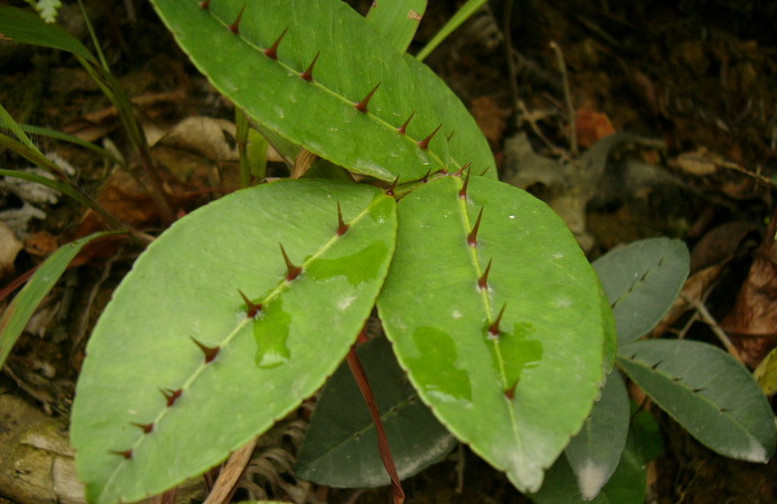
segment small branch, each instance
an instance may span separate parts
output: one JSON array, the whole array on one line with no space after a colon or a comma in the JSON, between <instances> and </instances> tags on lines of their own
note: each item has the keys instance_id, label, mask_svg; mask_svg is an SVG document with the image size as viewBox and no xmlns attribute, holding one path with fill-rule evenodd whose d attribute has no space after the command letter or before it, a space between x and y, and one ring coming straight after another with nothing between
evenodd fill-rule
<instances>
[{"instance_id":1,"label":"small branch","mask_svg":"<svg viewBox=\"0 0 777 504\"><path fill-rule=\"evenodd\" d=\"M347 356L347 361L350 369L364 398L376 427L380 455L386 470L391 480L391 484L394 504L403 504L405 499L405 494L400 482L381 419L380 413L377 406L365 372L353 346Z\"/></svg>"},{"instance_id":2,"label":"small branch","mask_svg":"<svg viewBox=\"0 0 777 504\"><path fill-rule=\"evenodd\" d=\"M231 455L222 469L204 503L205 504L224 504L228 503L236 488L237 483L251 460L251 456L259 438L255 437L246 445Z\"/></svg>"},{"instance_id":3,"label":"small branch","mask_svg":"<svg viewBox=\"0 0 777 504\"><path fill-rule=\"evenodd\" d=\"M576 124L576 112L573 104L566 66L562 50L555 42L551 42L550 47L554 52L556 57L556 61L562 76L562 82L565 100L569 116L570 146L572 157L577 157L579 152L578 150Z\"/></svg>"},{"instance_id":4,"label":"small branch","mask_svg":"<svg viewBox=\"0 0 777 504\"><path fill-rule=\"evenodd\" d=\"M740 362L744 362L737 348L733 344L726 333L720 327L712 315L708 311L703 303L695 299L692 299L683 295L683 299L691 305L697 312L703 322L707 324L729 353Z\"/></svg>"}]
</instances>

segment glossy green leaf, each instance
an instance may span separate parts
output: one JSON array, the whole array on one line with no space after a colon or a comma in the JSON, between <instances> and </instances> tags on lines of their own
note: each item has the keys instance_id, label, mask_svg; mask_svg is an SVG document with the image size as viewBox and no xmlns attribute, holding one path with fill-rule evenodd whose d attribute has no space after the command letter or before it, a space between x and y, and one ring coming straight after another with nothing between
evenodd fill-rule
<instances>
[{"instance_id":1,"label":"glossy green leaf","mask_svg":"<svg viewBox=\"0 0 777 504\"><path fill-rule=\"evenodd\" d=\"M390 480L379 454L374 423L348 366L345 362L327 383L318 401L303 445L297 458L296 473L300 478L329 486L359 488L389 485ZM434 417L431 412L420 400L397 363L389 342L381 337L359 347L357 352L364 368L376 400L398 474L402 479L415 475L426 467L443 459L456 444L455 440Z\"/></svg>"},{"instance_id":2,"label":"glossy green leaf","mask_svg":"<svg viewBox=\"0 0 777 504\"><path fill-rule=\"evenodd\" d=\"M429 172L445 168L452 170L468 162L495 177L494 161L487 143L472 117L459 100L451 100L449 90L438 77L418 76L417 69L367 21L340 0L268 0L247 3L242 0L212 1L208 9L201 8L199 0L153 0L154 6L196 66L209 78L216 88L245 111L260 127L352 171L389 181L419 179ZM473 137L464 157L450 156L447 137L455 130L455 139ZM277 60L268 57L265 52L287 30L277 50ZM365 113L355 107L378 85ZM418 144L441 125L441 129L425 150ZM318 54L311 81L301 78ZM241 13L238 35L229 29ZM405 135L396 131L412 116ZM440 117L440 108L446 109L445 118Z\"/></svg>"},{"instance_id":3,"label":"glossy green leaf","mask_svg":"<svg viewBox=\"0 0 777 504\"><path fill-rule=\"evenodd\" d=\"M496 468L504 471L519 490L536 490L542 482L543 474L567 444L571 435L579 431L599 391L603 376L603 344L606 320L600 301L601 292L595 274L563 222L546 205L518 188L472 175L465 198L459 197L464 181L454 176L437 179L404 196L398 205L399 227L395 257L378 302L379 314L399 360L422 399L455 436ZM481 209L482 215L474 247L469 245ZM486 289L479 287L490 262Z\"/></svg>"},{"instance_id":4,"label":"glossy green leaf","mask_svg":"<svg viewBox=\"0 0 777 504\"><path fill-rule=\"evenodd\" d=\"M82 249L86 245L94 240L111 233L102 232L93 234L61 246L40 265L27 283L3 312L0 316L0 368L10 353L14 345L42 300L54 286L71 261Z\"/></svg>"},{"instance_id":5,"label":"glossy green leaf","mask_svg":"<svg viewBox=\"0 0 777 504\"><path fill-rule=\"evenodd\" d=\"M62 50L72 53L86 60L95 61L90 51L78 40L60 26L55 24L47 24L35 13L8 6L0 6L0 39L7 39L19 43L30 44Z\"/></svg>"},{"instance_id":6,"label":"glossy green leaf","mask_svg":"<svg viewBox=\"0 0 777 504\"><path fill-rule=\"evenodd\" d=\"M634 342L619 348L618 364L655 402L703 444L722 455L753 462L766 462L773 454L777 437L773 412L751 374L730 355L709 344L684 340L650 340Z\"/></svg>"},{"instance_id":7,"label":"glossy green leaf","mask_svg":"<svg viewBox=\"0 0 777 504\"><path fill-rule=\"evenodd\" d=\"M379 31L386 40L402 54L406 51L414 36L427 7L427 0L384 0L373 3L366 17Z\"/></svg>"},{"instance_id":8,"label":"glossy green leaf","mask_svg":"<svg viewBox=\"0 0 777 504\"><path fill-rule=\"evenodd\" d=\"M664 238L655 238L636 242L610 252L598 259L593 263L612 306L619 343L624 344L642 336L648 332L660 321L671 306L680 291L689 272L689 253L683 241Z\"/></svg>"},{"instance_id":9,"label":"glossy green leaf","mask_svg":"<svg viewBox=\"0 0 777 504\"><path fill-rule=\"evenodd\" d=\"M628 432L630 414L628 396L625 385L618 371L614 371L608 377L600 398L595 404L590 416L586 421L580 433L574 436L564 452L576 477L581 494L585 500L590 500L597 495L613 474L621 458Z\"/></svg>"},{"instance_id":10,"label":"glossy green leaf","mask_svg":"<svg viewBox=\"0 0 777 504\"><path fill-rule=\"evenodd\" d=\"M88 501L99 504L132 502L167 489L214 466L314 393L342 360L371 311L394 249L396 223L395 200L374 187L319 180L287 180L235 192L179 220L148 248L112 296L89 341L73 409L71 434L79 475L86 485ZM339 236L338 203L348 230ZM286 251L293 268L288 268L278 244ZM302 268L300 275L289 281L297 266Z\"/></svg>"}]
</instances>

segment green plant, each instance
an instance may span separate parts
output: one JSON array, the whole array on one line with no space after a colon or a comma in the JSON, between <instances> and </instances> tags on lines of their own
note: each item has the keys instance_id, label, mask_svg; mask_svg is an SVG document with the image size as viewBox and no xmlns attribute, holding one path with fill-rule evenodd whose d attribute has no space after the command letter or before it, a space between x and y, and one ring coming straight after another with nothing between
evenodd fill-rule
<instances>
[{"instance_id":1,"label":"green plant","mask_svg":"<svg viewBox=\"0 0 777 504\"><path fill-rule=\"evenodd\" d=\"M245 118L302 172L327 174L330 179L283 180L230 194L180 220L147 249L117 291L91 337L73 411L72 438L90 502L133 501L165 490L217 464L312 395L343 360L375 305L391 345L379 339L359 350L371 376L393 376L374 387L391 442L411 422L428 442L395 448L397 470L404 478L440 458L458 438L507 476L514 485L540 502L576 502L580 497L637 502L632 486L649 454L651 422L640 414L630 421L624 385L613 365L616 355L613 311L619 334L618 366L702 441L723 453L751 460L770 458L775 438L773 421L762 396L752 394L749 375L709 347L692 349L710 357L725 378L736 378L749 393L737 403L725 401L726 386L670 357L693 343L661 341L632 342L655 324L677 292L686 274L643 251L634 265L615 254L596 266L614 306L612 313L595 274L561 221L543 204L522 191L498 182L488 145L464 107L437 76L404 52L418 22L408 12L424 2L400 3L362 18L336 0L267 0L247 4L238 0L154 0L154 6L194 63L245 114ZM355 454L365 451L356 436L372 429L365 416L336 417L328 428L341 427L340 440L354 440ZM313 478L338 452L318 446L311 426L308 462L302 456L299 470ZM347 468L331 477L356 476L338 484L368 486L389 482L380 471L355 475ZM313 424L327 418L325 390ZM245 182L263 171L246 163L242 168ZM737 429L733 439L714 435L719 426ZM342 370L331 379L328 390L345 382ZM249 136L245 123L238 129L239 143ZM330 178L367 177L363 184ZM632 313L650 313L638 325ZM436 456L418 457L432 445ZM341 400L353 404L353 392Z\"/></svg>"},{"instance_id":2,"label":"green plant","mask_svg":"<svg viewBox=\"0 0 777 504\"><path fill-rule=\"evenodd\" d=\"M389 15L367 21L338 1L278 1L255 3L219 0L211 2L155 2L157 10L195 64L289 160L305 150L344 170L372 178L376 185L316 179L282 181L251 188L220 199L177 222L144 253L118 290L91 337L73 409L72 438L89 499L96 502L131 501L163 490L218 463L316 391L345 356L375 304L401 366L406 369L414 389L445 426L524 490L538 489L544 473L588 415L614 351L611 316L593 270L558 217L542 203L516 188L496 181L493 157L475 122L451 91L427 68L384 39L379 30L393 30ZM569 369L578 379L569 384L560 369Z\"/></svg>"},{"instance_id":3,"label":"green plant","mask_svg":"<svg viewBox=\"0 0 777 504\"><path fill-rule=\"evenodd\" d=\"M637 242L611 252L596 261L594 265L612 305L618 336L617 367L609 376L602 394L584 428L566 449L566 456L560 458L549 472L543 489L531 497L539 504L568 504L589 501L600 503L640 504L645 500L646 477L643 466L660 453L660 440L647 416L632 416L621 372L639 386L661 408L704 445L725 456L752 462L767 462L772 456L777 438L772 411L756 382L748 371L730 355L711 345L694 341L657 339L637 340L653 329L674 302L688 273L689 257L685 244L677 240L651 239Z\"/></svg>"}]
</instances>

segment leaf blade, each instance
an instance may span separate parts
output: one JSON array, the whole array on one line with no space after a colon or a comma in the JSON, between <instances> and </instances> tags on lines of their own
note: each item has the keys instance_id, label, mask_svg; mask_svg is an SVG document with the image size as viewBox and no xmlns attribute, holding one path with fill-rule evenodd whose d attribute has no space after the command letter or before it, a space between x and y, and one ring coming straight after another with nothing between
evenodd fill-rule
<instances>
[{"instance_id":1,"label":"leaf blade","mask_svg":"<svg viewBox=\"0 0 777 504\"><path fill-rule=\"evenodd\" d=\"M379 313L399 361L424 402L431 406L436 416L457 437L496 468L506 471L511 482L521 490L539 488L544 471L562 450L572 433L579 430L597 395L603 367L603 319L598 282L568 230L545 205L517 188L474 176L470 178L466 201L459 196L464 183L457 177L440 178L403 197L397 210L402 223L390 272L378 301ZM480 206L484 211L476 250L468 245ZM574 367L580 378L570 385L556 370ZM486 291L477 289L491 256L493 261ZM490 333L504 305L499 338ZM575 320L562 320L561 312Z\"/></svg>"},{"instance_id":2,"label":"leaf blade","mask_svg":"<svg viewBox=\"0 0 777 504\"><path fill-rule=\"evenodd\" d=\"M648 340L630 343L619 350L618 364L651 398L702 443L717 452L730 457L755 462L766 462L773 453L777 436L772 411L757 384L744 367L729 355L708 344L684 340Z\"/></svg>"},{"instance_id":3,"label":"leaf blade","mask_svg":"<svg viewBox=\"0 0 777 504\"><path fill-rule=\"evenodd\" d=\"M53 287L68 265L83 248L93 241L110 234L110 232L99 232L74 241L60 247L54 252L41 264L21 291L14 298L0 316L0 368L4 364L14 345L23 331L38 305Z\"/></svg>"},{"instance_id":4,"label":"leaf blade","mask_svg":"<svg viewBox=\"0 0 777 504\"><path fill-rule=\"evenodd\" d=\"M248 4L242 16L238 36L227 29L245 4L240 0L214 1L208 10L201 9L197 1L153 0L155 8L194 63L220 91L245 110L249 116L263 127L275 131L283 138L350 170L387 181L420 179L428 172L446 168L454 169L473 159L450 159L447 142L441 136L431 142L427 151L417 144L441 124L433 107L440 91L447 88L439 78L435 79L432 88L421 86L400 53L383 39L364 19L342 2L318 0L272 0ZM478 162L491 169L495 166L485 137L479 133L476 151ZM278 60L273 60L263 53L286 28L290 28L278 50ZM379 83L379 88L369 104L368 113L361 112L354 107ZM320 54L312 82L299 78L316 55ZM470 115L459 101L454 113L463 119ZM404 135L396 131L415 111L415 115Z\"/></svg>"},{"instance_id":5,"label":"leaf blade","mask_svg":"<svg viewBox=\"0 0 777 504\"><path fill-rule=\"evenodd\" d=\"M149 247L115 293L90 339L73 410L71 440L77 451L77 466L91 501L102 504L133 501L162 491L215 465L312 394L341 361L368 315L388 267L396 227L394 200L376 188L320 180L276 182L236 192L196 211L176 223ZM303 273L291 282L278 243ZM337 202L350 228L338 236ZM254 319L247 316L252 306L241 299L241 290L252 303L263 305ZM219 350L211 360L196 343ZM117 455L132 449L129 459Z\"/></svg>"},{"instance_id":6,"label":"leaf blade","mask_svg":"<svg viewBox=\"0 0 777 504\"><path fill-rule=\"evenodd\" d=\"M612 306L619 343L624 344L643 336L652 329L669 309L680 291L689 271L690 257L686 246L682 241L663 238L655 238L636 242L610 252L593 263Z\"/></svg>"}]
</instances>

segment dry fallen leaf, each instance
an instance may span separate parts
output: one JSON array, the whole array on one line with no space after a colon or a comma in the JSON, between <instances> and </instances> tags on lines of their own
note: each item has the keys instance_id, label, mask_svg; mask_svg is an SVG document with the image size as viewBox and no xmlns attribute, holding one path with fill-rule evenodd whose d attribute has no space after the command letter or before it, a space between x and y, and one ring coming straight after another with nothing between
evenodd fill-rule
<instances>
[{"instance_id":1,"label":"dry fallen leaf","mask_svg":"<svg viewBox=\"0 0 777 504\"><path fill-rule=\"evenodd\" d=\"M772 219L762 243L754 253L754 259L747 278L741 287L734 307L719 325L731 335L731 339L739 348L745 363L751 367L756 367L766 355L777 343L777 243L774 238L777 231L777 212Z\"/></svg>"},{"instance_id":2,"label":"dry fallen leaf","mask_svg":"<svg viewBox=\"0 0 777 504\"><path fill-rule=\"evenodd\" d=\"M606 114L586 109L581 109L576 112L575 126L577 133L577 140L580 147L587 148L591 146L601 139L613 134L616 132L610 120Z\"/></svg>"}]
</instances>

